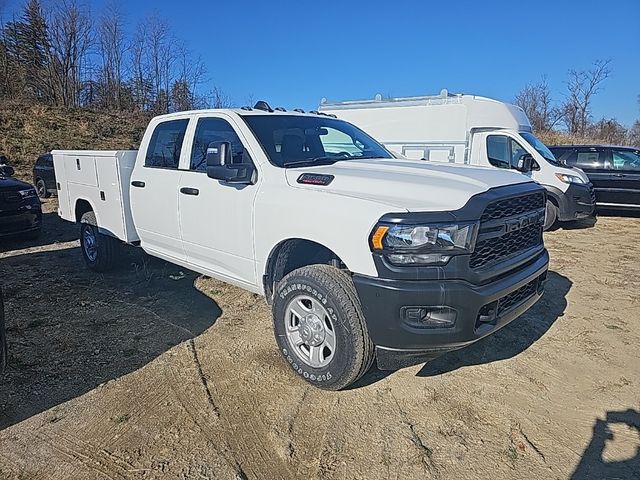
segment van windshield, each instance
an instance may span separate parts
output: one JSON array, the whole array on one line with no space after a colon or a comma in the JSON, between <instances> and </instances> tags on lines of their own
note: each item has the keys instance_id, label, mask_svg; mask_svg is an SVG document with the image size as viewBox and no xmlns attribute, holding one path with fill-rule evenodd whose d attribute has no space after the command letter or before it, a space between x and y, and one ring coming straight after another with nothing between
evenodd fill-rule
<instances>
[{"instance_id":1,"label":"van windshield","mask_svg":"<svg viewBox=\"0 0 640 480\"><path fill-rule=\"evenodd\" d=\"M520 132L520 136L524 138L538 153L550 163L556 166L562 166L562 164L555 158L554 154L550 151L546 145L539 140L536 136L531 133L527 132Z\"/></svg>"},{"instance_id":2,"label":"van windshield","mask_svg":"<svg viewBox=\"0 0 640 480\"><path fill-rule=\"evenodd\" d=\"M352 124L326 116L313 116L269 114L265 115L243 115L244 120L257 138L272 164L281 167L291 167L327 164L353 159L374 158L393 158L391 154L380 144Z\"/></svg>"}]
</instances>

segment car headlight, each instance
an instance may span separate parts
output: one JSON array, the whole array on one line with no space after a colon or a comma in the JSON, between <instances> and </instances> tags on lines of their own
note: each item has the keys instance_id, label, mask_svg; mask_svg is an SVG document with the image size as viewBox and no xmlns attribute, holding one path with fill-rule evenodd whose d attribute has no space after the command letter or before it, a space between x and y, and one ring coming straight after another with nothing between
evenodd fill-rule
<instances>
[{"instance_id":1,"label":"car headlight","mask_svg":"<svg viewBox=\"0 0 640 480\"><path fill-rule=\"evenodd\" d=\"M31 188L31 189L20 190L19 193L21 195L22 199L25 199L37 197L37 193L35 189Z\"/></svg>"},{"instance_id":2,"label":"car headlight","mask_svg":"<svg viewBox=\"0 0 640 480\"><path fill-rule=\"evenodd\" d=\"M374 228L370 240L371 246L374 251L384 254L391 263L398 265L430 264L439 265L446 264L452 255L468 254L472 252L478 229L478 223L454 224L429 224L419 225L385 224L380 223Z\"/></svg>"},{"instance_id":3,"label":"car headlight","mask_svg":"<svg viewBox=\"0 0 640 480\"><path fill-rule=\"evenodd\" d=\"M569 184L573 183L578 184L584 184L586 183L581 177L573 175L568 174L556 173L556 176L561 182Z\"/></svg>"}]
</instances>

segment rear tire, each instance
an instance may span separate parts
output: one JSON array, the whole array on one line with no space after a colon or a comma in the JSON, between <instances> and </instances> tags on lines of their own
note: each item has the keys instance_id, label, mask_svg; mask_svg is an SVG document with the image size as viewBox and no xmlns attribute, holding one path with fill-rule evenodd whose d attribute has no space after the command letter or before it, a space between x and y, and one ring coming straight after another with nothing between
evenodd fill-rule
<instances>
[{"instance_id":1,"label":"rear tire","mask_svg":"<svg viewBox=\"0 0 640 480\"><path fill-rule=\"evenodd\" d=\"M42 178L38 178L35 183L35 187L37 192L38 197L42 199L50 198L50 194L47 188L46 183Z\"/></svg>"},{"instance_id":2,"label":"rear tire","mask_svg":"<svg viewBox=\"0 0 640 480\"><path fill-rule=\"evenodd\" d=\"M557 220L558 213L558 209L549 199L546 202L545 214L544 227L543 226L544 231L547 231L553 227Z\"/></svg>"},{"instance_id":3,"label":"rear tire","mask_svg":"<svg viewBox=\"0 0 640 480\"><path fill-rule=\"evenodd\" d=\"M94 212L88 212L82 215L80 229L80 241L82 254L87 267L92 270L98 272L105 272L112 269L117 263L120 245L118 240L111 236L100 233L97 224Z\"/></svg>"},{"instance_id":4,"label":"rear tire","mask_svg":"<svg viewBox=\"0 0 640 480\"><path fill-rule=\"evenodd\" d=\"M347 273L328 265L313 265L300 268L288 274L278 283L273 303L274 333L281 353L292 369L305 380L317 387L328 390L340 390L354 383L370 368L374 358L374 346L369 337L362 309L352 281Z\"/></svg>"}]
</instances>

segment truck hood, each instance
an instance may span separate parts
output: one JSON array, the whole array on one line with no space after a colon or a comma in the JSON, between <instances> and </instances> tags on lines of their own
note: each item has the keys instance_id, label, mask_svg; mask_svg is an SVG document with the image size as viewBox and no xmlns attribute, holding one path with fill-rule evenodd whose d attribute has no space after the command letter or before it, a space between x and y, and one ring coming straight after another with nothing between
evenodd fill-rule
<instances>
[{"instance_id":1,"label":"truck hood","mask_svg":"<svg viewBox=\"0 0 640 480\"><path fill-rule=\"evenodd\" d=\"M377 202L398 210L415 211L443 211L459 209L466 204L470 197L496 187L520 183L531 182L530 178L512 171L490 168L427 163L427 161L399 159L355 159L336 162L335 164L285 169L288 184L293 187L316 190ZM335 178L326 186L299 183L299 178L303 173L329 175Z\"/></svg>"}]
</instances>

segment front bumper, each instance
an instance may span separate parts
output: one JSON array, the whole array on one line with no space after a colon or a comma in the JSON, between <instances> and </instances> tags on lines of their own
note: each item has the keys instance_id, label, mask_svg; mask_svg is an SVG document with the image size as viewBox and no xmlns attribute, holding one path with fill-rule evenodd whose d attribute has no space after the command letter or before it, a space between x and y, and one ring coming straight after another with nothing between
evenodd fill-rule
<instances>
[{"instance_id":1,"label":"front bumper","mask_svg":"<svg viewBox=\"0 0 640 480\"><path fill-rule=\"evenodd\" d=\"M571 183L562 197L565 201L561 201L558 220L563 221L570 221L588 217L593 215L595 210L595 195L592 183L584 184L579 184Z\"/></svg>"},{"instance_id":2,"label":"front bumper","mask_svg":"<svg viewBox=\"0 0 640 480\"><path fill-rule=\"evenodd\" d=\"M430 360L448 351L464 347L496 331L522 314L542 296L549 260L548 252L544 250L538 256L512 273L500 276L497 280L481 285L475 285L463 280L410 280L388 279L354 275L353 280L361 302L370 337L376 346L378 365L380 369L396 369ZM455 310L455 324L447 328L434 328L406 318L407 307L445 307L449 312Z\"/></svg>"},{"instance_id":3,"label":"front bumper","mask_svg":"<svg viewBox=\"0 0 640 480\"><path fill-rule=\"evenodd\" d=\"M41 228L42 224L42 212L40 208L23 206L16 210L0 211L0 237L9 236L35 231Z\"/></svg>"}]
</instances>

